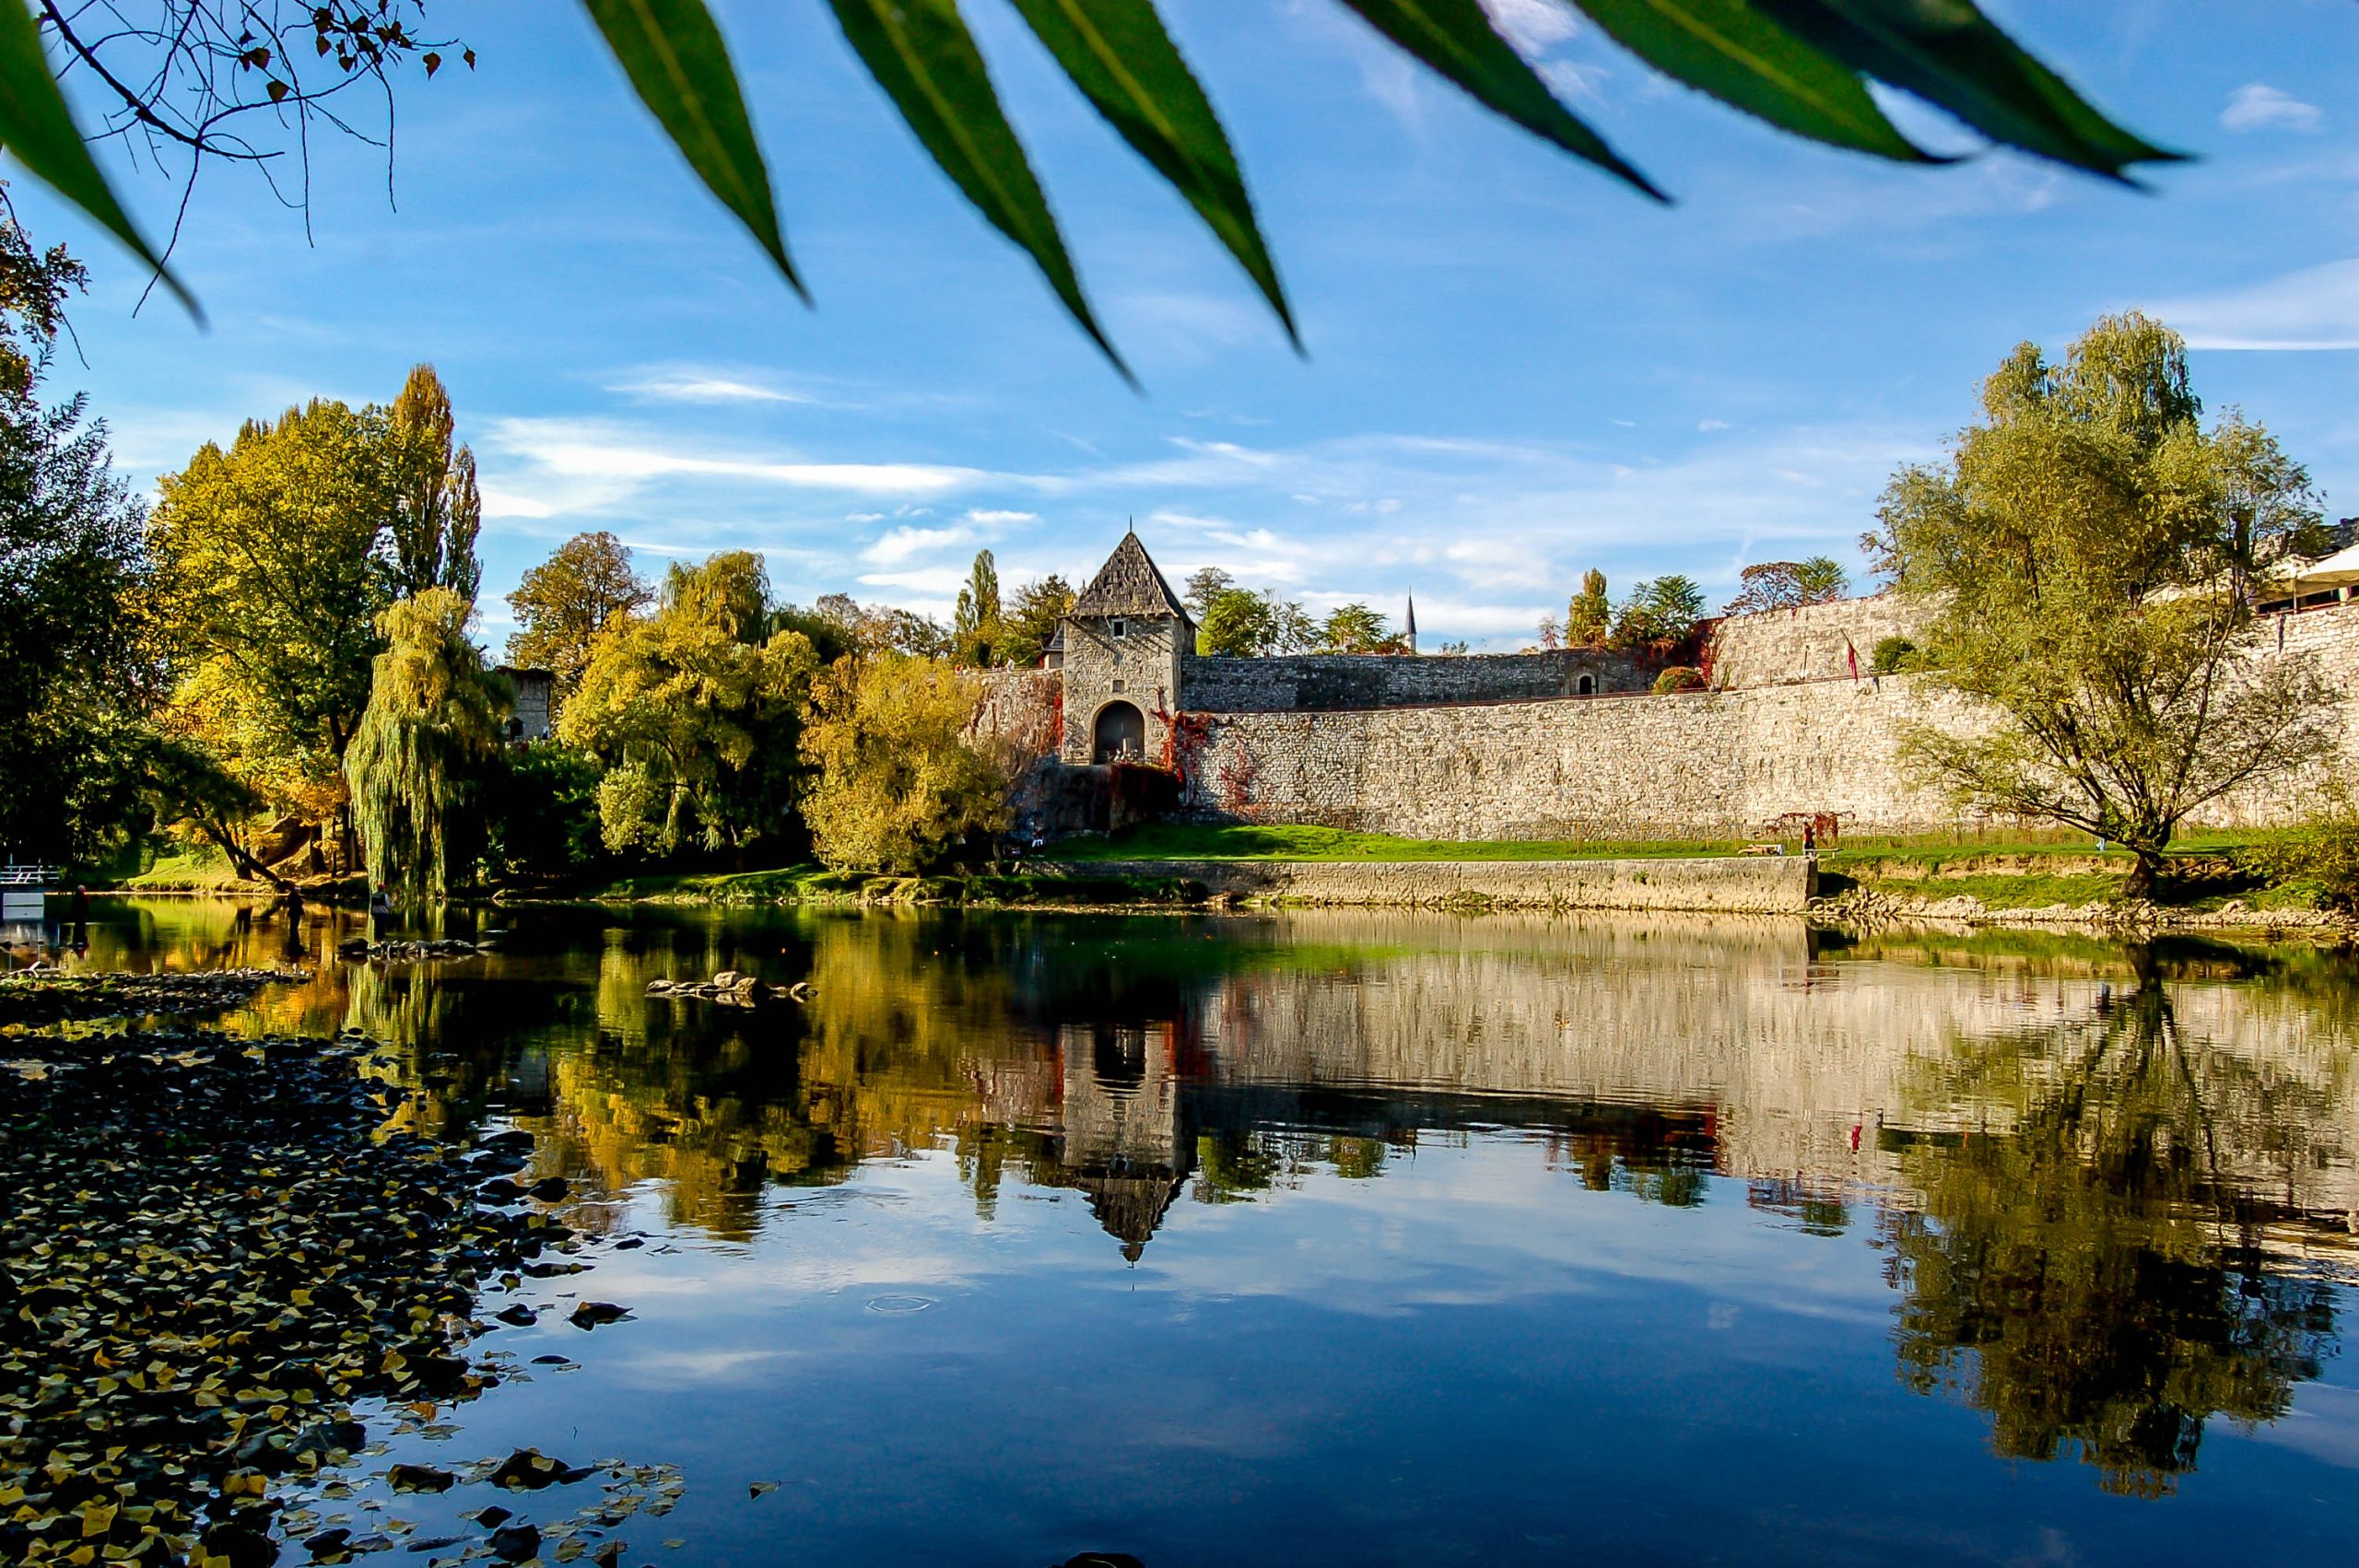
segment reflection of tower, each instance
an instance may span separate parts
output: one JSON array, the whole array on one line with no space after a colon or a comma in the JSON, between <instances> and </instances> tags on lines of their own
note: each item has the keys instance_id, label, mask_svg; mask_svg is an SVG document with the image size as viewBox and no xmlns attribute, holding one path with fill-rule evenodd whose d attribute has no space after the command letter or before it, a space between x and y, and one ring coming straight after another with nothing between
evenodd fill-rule
<instances>
[{"instance_id":1,"label":"reflection of tower","mask_svg":"<svg viewBox=\"0 0 2359 1568\"><path fill-rule=\"evenodd\" d=\"M1093 1211L1106 1230L1123 1243L1124 1256L1136 1262L1191 1169L1192 1141L1183 1133L1179 1074L1175 1071L1173 1025L1166 1022L1138 1027L1097 1024L1067 1024L1059 1036L1063 1065L1063 1162L1068 1180L1089 1197Z\"/></svg>"}]
</instances>

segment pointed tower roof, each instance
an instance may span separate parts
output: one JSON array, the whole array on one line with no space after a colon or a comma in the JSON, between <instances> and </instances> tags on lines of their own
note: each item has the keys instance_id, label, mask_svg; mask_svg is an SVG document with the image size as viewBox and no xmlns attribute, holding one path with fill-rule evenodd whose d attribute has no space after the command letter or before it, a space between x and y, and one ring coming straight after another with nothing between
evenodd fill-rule
<instances>
[{"instance_id":1,"label":"pointed tower roof","mask_svg":"<svg viewBox=\"0 0 2359 1568\"><path fill-rule=\"evenodd\" d=\"M1075 599L1071 614L1077 616L1175 616L1192 626L1192 619L1133 532L1128 532L1103 567Z\"/></svg>"}]
</instances>

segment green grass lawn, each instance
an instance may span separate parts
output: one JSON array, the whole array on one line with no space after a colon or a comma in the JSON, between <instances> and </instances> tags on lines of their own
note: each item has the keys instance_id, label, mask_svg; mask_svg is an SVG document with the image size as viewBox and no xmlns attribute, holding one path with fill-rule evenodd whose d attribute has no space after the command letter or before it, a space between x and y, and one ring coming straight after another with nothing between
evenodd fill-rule
<instances>
[{"instance_id":1,"label":"green grass lawn","mask_svg":"<svg viewBox=\"0 0 2359 1568\"><path fill-rule=\"evenodd\" d=\"M1071 862L1099 860L1270 860L1368 861L1520 860L1689 857L1730 854L1740 847L1732 841L1684 840L1602 841L1461 841L1416 839L1309 825L1221 825L1156 824L1124 830L1108 837L1070 840L1051 848L1052 859Z\"/></svg>"}]
</instances>

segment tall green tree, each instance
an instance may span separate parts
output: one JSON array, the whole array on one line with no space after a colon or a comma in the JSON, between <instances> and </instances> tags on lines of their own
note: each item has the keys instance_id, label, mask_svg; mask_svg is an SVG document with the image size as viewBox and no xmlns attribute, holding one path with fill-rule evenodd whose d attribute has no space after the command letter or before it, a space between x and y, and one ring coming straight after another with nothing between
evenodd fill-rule
<instances>
[{"instance_id":1,"label":"tall green tree","mask_svg":"<svg viewBox=\"0 0 2359 1568\"><path fill-rule=\"evenodd\" d=\"M504 720L513 699L503 680L490 672L467 632L474 606L451 587L430 587L392 604L382 614L386 650L375 658L370 699L343 762L369 878L407 902L441 903L463 882L481 854L485 794L496 770Z\"/></svg>"},{"instance_id":2,"label":"tall green tree","mask_svg":"<svg viewBox=\"0 0 2359 1568\"><path fill-rule=\"evenodd\" d=\"M1391 654L1406 652L1405 641L1394 632L1382 614L1363 603L1356 602L1339 606L1318 623L1316 652L1348 654Z\"/></svg>"},{"instance_id":3,"label":"tall green tree","mask_svg":"<svg viewBox=\"0 0 2359 1568\"><path fill-rule=\"evenodd\" d=\"M1823 555L1798 561L1774 561L1748 566L1740 572L1740 593L1724 607L1723 614L1733 615L1796 608L1841 600L1849 591L1848 574L1839 562Z\"/></svg>"},{"instance_id":4,"label":"tall green tree","mask_svg":"<svg viewBox=\"0 0 2359 1568\"><path fill-rule=\"evenodd\" d=\"M1567 646L1576 648L1603 648L1612 631L1614 608L1608 594L1607 579L1603 572L1591 568L1584 573L1581 590L1570 599L1562 634Z\"/></svg>"},{"instance_id":5,"label":"tall green tree","mask_svg":"<svg viewBox=\"0 0 2359 1568\"><path fill-rule=\"evenodd\" d=\"M952 634L953 654L960 662L977 667L988 667L1002 661L1000 646L1003 636L1003 610L999 580L993 554L987 549L977 552L968 583L958 591Z\"/></svg>"},{"instance_id":6,"label":"tall green tree","mask_svg":"<svg viewBox=\"0 0 2359 1568\"><path fill-rule=\"evenodd\" d=\"M560 719L557 738L593 755L604 769L597 790L602 833L609 849L669 854L685 848L741 855L755 843L790 837L804 771L799 745L804 709L818 666L810 640L797 631L769 632L768 587L758 556L724 551L698 566L674 566L656 612L616 623L597 641L579 687Z\"/></svg>"},{"instance_id":7,"label":"tall green tree","mask_svg":"<svg viewBox=\"0 0 2359 1568\"><path fill-rule=\"evenodd\" d=\"M453 446L455 417L448 393L431 364L421 364L412 369L400 394L382 415L382 454L389 514L385 524L396 593L405 597L435 588L447 588L472 605L481 579L475 546L480 527L481 503L473 454L465 445Z\"/></svg>"},{"instance_id":8,"label":"tall green tree","mask_svg":"<svg viewBox=\"0 0 2359 1568\"><path fill-rule=\"evenodd\" d=\"M2317 547L2319 520L2306 474L2263 429L2233 413L2204 428L2180 338L2160 323L2135 312L2101 319L2054 364L2034 345L2021 345L1983 386L1983 420L1961 433L1946 463L1902 468L1890 483L1866 548L1931 617L1921 641L1937 680L1988 705L1998 721L1986 734L1912 730L1905 744L1919 767L1969 810L2032 815L2079 828L2136 851L2131 894L2151 893L2166 848L2188 815L2233 790L2284 778L2325 755L2336 733L2334 696L2309 659L2265 651L2252 603L2258 572L2281 551Z\"/></svg>"},{"instance_id":9,"label":"tall green tree","mask_svg":"<svg viewBox=\"0 0 2359 1568\"><path fill-rule=\"evenodd\" d=\"M517 589L505 597L520 627L508 638L507 655L511 665L552 671L560 715L563 702L579 685L597 638L612 623L643 609L653 601L653 591L633 568L630 552L611 531L580 532L560 545L546 561L524 573Z\"/></svg>"},{"instance_id":10,"label":"tall green tree","mask_svg":"<svg viewBox=\"0 0 2359 1568\"><path fill-rule=\"evenodd\" d=\"M163 677L150 610L153 583L141 509L112 469L103 424L87 417L87 402L79 393L50 405L41 397L66 299L83 287L84 269L60 248L38 253L14 220L0 216L0 727L7 736L6 787L0 790L0 844L20 857L67 861L96 855L137 822L153 737L147 717Z\"/></svg>"},{"instance_id":11,"label":"tall green tree","mask_svg":"<svg viewBox=\"0 0 2359 1568\"><path fill-rule=\"evenodd\" d=\"M1706 600L1701 585L1684 574L1672 573L1638 582L1618 608L1609 639L1614 648L1661 656L1667 654L1692 637L1703 615Z\"/></svg>"},{"instance_id":12,"label":"tall green tree","mask_svg":"<svg viewBox=\"0 0 2359 1568\"><path fill-rule=\"evenodd\" d=\"M276 805L323 820L339 802L342 757L368 703L371 661L381 647L379 619L396 593L380 549L388 507L377 427L340 402L316 401L272 421L248 421L228 449L207 442L181 472L161 476L149 539L161 573L165 615L181 675L175 721L225 759L233 772Z\"/></svg>"},{"instance_id":13,"label":"tall green tree","mask_svg":"<svg viewBox=\"0 0 2359 1568\"><path fill-rule=\"evenodd\" d=\"M1015 667L1037 667L1075 601L1076 591L1061 575L1052 574L1019 587L1003 625L1003 661Z\"/></svg>"},{"instance_id":14,"label":"tall green tree","mask_svg":"<svg viewBox=\"0 0 2359 1568\"><path fill-rule=\"evenodd\" d=\"M1201 654L1238 657L1263 657L1303 649L1318 643L1320 634L1299 604L1271 592L1229 587L1215 594L1200 614L1196 650ZM1377 629L1381 634L1380 616Z\"/></svg>"},{"instance_id":15,"label":"tall green tree","mask_svg":"<svg viewBox=\"0 0 2359 1568\"><path fill-rule=\"evenodd\" d=\"M1190 574L1184 585L1183 602L1200 626L1220 596L1237 586L1233 575L1219 567L1206 566Z\"/></svg>"}]
</instances>

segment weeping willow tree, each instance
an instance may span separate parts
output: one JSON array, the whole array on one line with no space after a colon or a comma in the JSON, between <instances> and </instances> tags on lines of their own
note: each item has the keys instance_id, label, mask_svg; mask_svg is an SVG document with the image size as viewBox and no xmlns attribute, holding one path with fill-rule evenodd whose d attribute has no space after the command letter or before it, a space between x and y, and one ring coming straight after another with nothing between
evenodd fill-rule
<instances>
[{"instance_id":1,"label":"weeping willow tree","mask_svg":"<svg viewBox=\"0 0 2359 1568\"><path fill-rule=\"evenodd\" d=\"M388 649L375 659L370 700L345 759L345 768L370 879L405 902L445 901L457 872L471 860L480 828L475 798L495 757L511 695L465 635L473 603L449 588L432 588L393 604L381 619Z\"/></svg>"}]
</instances>

